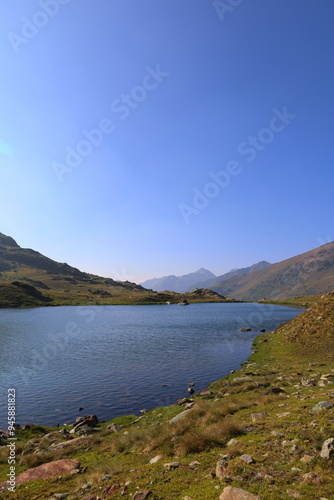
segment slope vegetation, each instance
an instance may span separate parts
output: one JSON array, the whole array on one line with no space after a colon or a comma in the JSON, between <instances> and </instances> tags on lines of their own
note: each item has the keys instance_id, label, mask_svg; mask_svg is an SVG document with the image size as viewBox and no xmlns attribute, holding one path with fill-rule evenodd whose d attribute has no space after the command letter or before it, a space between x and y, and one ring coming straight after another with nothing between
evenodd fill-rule
<instances>
[{"instance_id":1,"label":"slope vegetation","mask_svg":"<svg viewBox=\"0 0 334 500\"><path fill-rule=\"evenodd\" d=\"M263 299L286 299L298 296L313 295L329 292L334 288L334 242L332 242L305 253L272 265L266 269L253 272L247 274L239 275L211 285L211 288L221 294L230 296L237 299L242 300L251 301Z\"/></svg>"}]
</instances>

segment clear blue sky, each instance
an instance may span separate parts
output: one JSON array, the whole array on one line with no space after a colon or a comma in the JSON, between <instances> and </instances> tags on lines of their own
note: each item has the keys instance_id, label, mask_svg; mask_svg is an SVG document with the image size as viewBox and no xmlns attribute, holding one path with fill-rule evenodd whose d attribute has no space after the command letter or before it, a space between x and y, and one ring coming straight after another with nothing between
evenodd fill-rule
<instances>
[{"instance_id":1,"label":"clear blue sky","mask_svg":"<svg viewBox=\"0 0 334 500\"><path fill-rule=\"evenodd\" d=\"M218 274L265 259L276 262L333 240L333 151L334 105L333 93L334 5L333 0L246 0L215 3L201 0L39 0L17 0L3 3L0 23L1 53L0 161L1 165L0 231L15 238L21 246L33 248L60 262L66 262L88 272L136 282L159 275L188 273L203 266ZM88 133L100 127L102 132Z\"/></svg>"}]
</instances>

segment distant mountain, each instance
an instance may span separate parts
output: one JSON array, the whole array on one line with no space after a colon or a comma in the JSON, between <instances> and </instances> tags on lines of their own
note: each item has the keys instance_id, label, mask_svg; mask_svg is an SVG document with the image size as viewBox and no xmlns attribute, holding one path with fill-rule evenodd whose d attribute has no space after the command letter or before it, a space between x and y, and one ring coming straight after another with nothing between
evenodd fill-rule
<instances>
[{"instance_id":1,"label":"distant mountain","mask_svg":"<svg viewBox=\"0 0 334 500\"><path fill-rule=\"evenodd\" d=\"M307 295L315 295L330 292L334 289L334 241L302 254L269 266L265 269L259 270L245 274L239 274L224 280L216 281L210 288L221 294L229 296L239 300L251 301L263 299L284 299Z\"/></svg>"},{"instance_id":2,"label":"distant mountain","mask_svg":"<svg viewBox=\"0 0 334 500\"><path fill-rule=\"evenodd\" d=\"M272 265L266 261L262 261L245 268L234 269L224 274L195 284L197 288L211 288L222 281L237 275L245 274L264 269L265 269ZM190 291L192 288L187 289Z\"/></svg>"},{"instance_id":3,"label":"distant mountain","mask_svg":"<svg viewBox=\"0 0 334 500\"><path fill-rule=\"evenodd\" d=\"M171 275L158 278L154 278L141 283L141 287L142 286L147 289L151 289L159 292L166 290L172 291L180 293L193 290L195 286L195 284L204 281L215 278L214 274L208 270L201 267L200 269L192 273L180 276ZM197 288L205 288L203 287L196 287Z\"/></svg>"}]
</instances>

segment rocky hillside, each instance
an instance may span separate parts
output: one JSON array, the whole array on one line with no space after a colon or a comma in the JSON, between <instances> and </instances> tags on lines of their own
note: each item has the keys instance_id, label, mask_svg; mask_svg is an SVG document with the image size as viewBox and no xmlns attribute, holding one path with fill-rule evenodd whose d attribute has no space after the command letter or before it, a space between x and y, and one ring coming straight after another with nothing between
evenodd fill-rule
<instances>
[{"instance_id":1,"label":"rocky hillside","mask_svg":"<svg viewBox=\"0 0 334 500\"><path fill-rule=\"evenodd\" d=\"M8 433L3 432L0 454L0 496L5 499L62 499L106 500L126 498L133 500L283 500L299 498L306 500L330 500L334 498L333 476L334 472L334 292L318 298L314 305L292 321L282 325L278 330L258 336L254 344L254 352L241 369L214 383L206 390L181 399L174 406L144 410L140 416L118 417L107 423L100 423L95 415L85 415L69 425L54 429L37 426L17 430L17 493L7 491L8 455Z\"/></svg>"},{"instance_id":2,"label":"rocky hillside","mask_svg":"<svg viewBox=\"0 0 334 500\"><path fill-rule=\"evenodd\" d=\"M147 290L141 286L134 283L117 281L83 272L65 263L59 263L31 249L21 248L13 238L0 233L0 307L22 307L48 305L86 305L131 304L150 304L171 302L176 304L185 298L190 302L227 301L217 293L213 294L211 290L201 294L190 294L180 296L176 293L158 293Z\"/></svg>"},{"instance_id":3,"label":"rocky hillside","mask_svg":"<svg viewBox=\"0 0 334 500\"><path fill-rule=\"evenodd\" d=\"M332 242L305 253L272 265L266 269L260 270L242 275L238 275L216 283L211 286L212 289L223 295L227 295L240 300L251 301L263 299L286 299L298 296L313 295L329 292L334 288L334 242Z\"/></svg>"},{"instance_id":4,"label":"rocky hillside","mask_svg":"<svg viewBox=\"0 0 334 500\"><path fill-rule=\"evenodd\" d=\"M271 264L266 261L261 261L246 268L234 269L222 275L197 283L196 286L201 287L207 288L211 288L222 281L226 280L235 276L251 273L260 270L267 269Z\"/></svg>"}]
</instances>

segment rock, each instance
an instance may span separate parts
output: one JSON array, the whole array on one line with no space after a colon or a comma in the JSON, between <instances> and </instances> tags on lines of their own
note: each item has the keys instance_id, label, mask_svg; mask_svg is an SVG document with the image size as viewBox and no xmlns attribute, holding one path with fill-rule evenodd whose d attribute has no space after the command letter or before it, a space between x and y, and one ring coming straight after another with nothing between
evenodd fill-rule
<instances>
[{"instance_id":1,"label":"rock","mask_svg":"<svg viewBox=\"0 0 334 500\"><path fill-rule=\"evenodd\" d=\"M57 499L58 500L65 500L69 495L70 494L62 493L55 493L51 498L55 500Z\"/></svg>"},{"instance_id":2,"label":"rock","mask_svg":"<svg viewBox=\"0 0 334 500\"><path fill-rule=\"evenodd\" d=\"M148 490L144 490L146 491L138 491L133 495L132 500L145 500L152 492Z\"/></svg>"},{"instance_id":3,"label":"rock","mask_svg":"<svg viewBox=\"0 0 334 500\"><path fill-rule=\"evenodd\" d=\"M287 489L286 492L289 497L298 498L302 498L302 496L298 491L290 489Z\"/></svg>"},{"instance_id":4,"label":"rock","mask_svg":"<svg viewBox=\"0 0 334 500\"><path fill-rule=\"evenodd\" d=\"M305 463L309 463L313 460L313 456L306 454L300 459L300 460Z\"/></svg>"},{"instance_id":5,"label":"rock","mask_svg":"<svg viewBox=\"0 0 334 500\"><path fill-rule=\"evenodd\" d=\"M191 461L193 462L190 462L188 466L191 469L195 469L199 464L200 466L200 462L196 461Z\"/></svg>"},{"instance_id":6,"label":"rock","mask_svg":"<svg viewBox=\"0 0 334 500\"><path fill-rule=\"evenodd\" d=\"M114 484L110 486L105 490L103 492L103 498L109 498L109 497L114 495L118 490L122 489L122 486L119 484Z\"/></svg>"},{"instance_id":7,"label":"rock","mask_svg":"<svg viewBox=\"0 0 334 500\"><path fill-rule=\"evenodd\" d=\"M229 486L224 488L223 493L220 495L219 500L263 500L258 496L248 492L245 490L238 488Z\"/></svg>"},{"instance_id":8,"label":"rock","mask_svg":"<svg viewBox=\"0 0 334 500\"><path fill-rule=\"evenodd\" d=\"M252 331L251 328L247 327L242 327L238 329L243 332L247 332Z\"/></svg>"},{"instance_id":9,"label":"rock","mask_svg":"<svg viewBox=\"0 0 334 500\"><path fill-rule=\"evenodd\" d=\"M154 464L156 463L163 458L162 455L158 455L156 456L149 461L149 464Z\"/></svg>"},{"instance_id":10,"label":"rock","mask_svg":"<svg viewBox=\"0 0 334 500\"><path fill-rule=\"evenodd\" d=\"M239 442L240 441L234 438L233 438L227 442L227 446L233 446L238 444Z\"/></svg>"},{"instance_id":11,"label":"rock","mask_svg":"<svg viewBox=\"0 0 334 500\"><path fill-rule=\"evenodd\" d=\"M263 327L261 330L260 328L260 332L262 332L262 333L266 331Z\"/></svg>"},{"instance_id":12,"label":"rock","mask_svg":"<svg viewBox=\"0 0 334 500\"><path fill-rule=\"evenodd\" d=\"M323 458L328 459L332 458L334 455L334 438L330 438L323 442L321 453L320 451L320 456Z\"/></svg>"},{"instance_id":13,"label":"rock","mask_svg":"<svg viewBox=\"0 0 334 500\"><path fill-rule=\"evenodd\" d=\"M286 392L283 389L279 388L275 388L277 387L273 388L272 388L268 390L264 393L265 395L272 394L281 394Z\"/></svg>"},{"instance_id":14,"label":"rock","mask_svg":"<svg viewBox=\"0 0 334 500\"><path fill-rule=\"evenodd\" d=\"M199 391L198 395L203 397L204 396L208 396L212 395L212 393L209 389L205 389L200 391Z\"/></svg>"},{"instance_id":15,"label":"rock","mask_svg":"<svg viewBox=\"0 0 334 500\"><path fill-rule=\"evenodd\" d=\"M260 413L255 413L251 414L252 422L254 423L263 420L266 416L267 418L267 413L263 412L258 412Z\"/></svg>"},{"instance_id":16,"label":"rock","mask_svg":"<svg viewBox=\"0 0 334 500\"><path fill-rule=\"evenodd\" d=\"M181 465L181 463L175 461L173 462L165 463L163 467L169 471L173 470L180 467Z\"/></svg>"},{"instance_id":17,"label":"rock","mask_svg":"<svg viewBox=\"0 0 334 500\"><path fill-rule=\"evenodd\" d=\"M86 489L90 489L92 487L92 483L90 482L88 482L81 486L81 489L86 490Z\"/></svg>"},{"instance_id":18,"label":"rock","mask_svg":"<svg viewBox=\"0 0 334 500\"><path fill-rule=\"evenodd\" d=\"M248 454L244 454L240 456L239 459L249 464L254 463L254 462L253 458L249 455Z\"/></svg>"},{"instance_id":19,"label":"rock","mask_svg":"<svg viewBox=\"0 0 334 500\"><path fill-rule=\"evenodd\" d=\"M271 434L278 437L284 437L284 433L277 431L271 431Z\"/></svg>"},{"instance_id":20,"label":"rock","mask_svg":"<svg viewBox=\"0 0 334 500\"><path fill-rule=\"evenodd\" d=\"M223 458L219 460L218 461L216 465L216 471L215 471L217 479L223 479L228 473L226 466L227 466L227 460Z\"/></svg>"},{"instance_id":21,"label":"rock","mask_svg":"<svg viewBox=\"0 0 334 500\"><path fill-rule=\"evenodd\" d=\"M194 389L190 387L189 386L187 390L189 394L193 394L194 393Z\"/></svg>"},{"instance_id":22,"label":"rock","mask_svg":"<svg viewBox=\"0 0 334 500\"><path fill-rule=\"evenodd\" d=\"M331 409L334 405L328 401L322 401L318 403L310 410L311 415L312 414L316 414L322 412L323 410L327 410Z\"/></svg>"},{"instance_id":23,"label":"rock","mask_svg":"<svg viewBox=\"0 0 334 500\"><path fill-rule=\"evenodd\" d=\"M88 416L78 417L76 420L74 424L74 426L77 426L79 424L86 424L91 427L95 427L99 422L99 421L96 415L86 415Z\"/></svg>"},{"instance_id":24,"label":"rock","mask_svg":"<svg viewBox=\"0 0 334 500\"><path fill-rule=\"evenodd\" d=\"M24 483L28 481L40 480L65 474L69 474L73 470L79 467L79 460L63 459L44 464L34 468L32 468L20 474L16 479L16 486ZM8 490L9 483L6 481L0 485L0 493L4 492Z\"/></svg>"},{"instance_id":25,"label":"rock","mask_svg":"<svg viewBox=\"0 0 334 500\"><path fill-rule=\"evenodd\" d=\"M173 424L179 421L180 420L182 420L185 416L189 414L189 410L185 410L183 411L174 417L170 420L169 419L169 424Z\"/></svg>"},{"instance_id":26,"label":"rock","mask_svg":"<svg viewBox=\"0 0 334 500\"><path fill-rule=\"evenodd\" d=\"M84 441L86 441L86 439L83 435L83 437L80 437L73 439L68 440L63 442L51 444L50 449L54 450L55 449L60 449L65 448L74 444L79 444Z\"/></svg>"}]
</instances>

